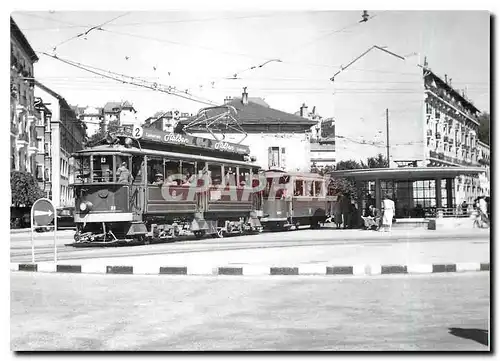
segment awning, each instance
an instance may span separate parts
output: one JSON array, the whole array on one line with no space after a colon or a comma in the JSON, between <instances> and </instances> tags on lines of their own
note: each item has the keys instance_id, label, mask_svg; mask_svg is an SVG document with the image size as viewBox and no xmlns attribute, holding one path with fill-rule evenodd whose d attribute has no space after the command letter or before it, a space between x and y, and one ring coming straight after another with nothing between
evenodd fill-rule
<instances>
[{"instance_id":1,"label":"awning","mask_svg":"<svg viewBox=\"0 0 500 361\"><path fill-rule=\"evenodd\" d=\"M404 168L384 168L366 169L342 170L330 172L329 175L334 178L347 177L351 177L357 180L371 180L382 179L387 180L391 179L402 180L414 180L443 178L454 178L460 175L477 175L486 172L486 168L476 167L406 167Z\"/></svg>"}]
</instances>

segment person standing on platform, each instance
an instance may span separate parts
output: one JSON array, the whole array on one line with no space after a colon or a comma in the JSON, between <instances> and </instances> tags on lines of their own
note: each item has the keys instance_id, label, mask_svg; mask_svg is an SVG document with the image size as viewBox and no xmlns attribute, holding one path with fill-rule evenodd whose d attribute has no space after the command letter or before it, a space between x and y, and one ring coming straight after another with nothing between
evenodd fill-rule
<instances>
[{"instance_id":1,"label":"person standing on platform","mask_svg":"<svg viewBox=\"0 0 500 361\"><path fill-rule=\"evenodd\" d=\"M343 229L350 228L351 224L351 202L350 195L348 194L343 194L341 202L341 210L343 217Z\"/></svg>"},{"instance_id":2,"label":"person standing on platform","mask_svg":"<svg viewBox=\"0 0 500 361\"><path fill-rule=\"evenodd\" d=\"M387 194L385 194L382 203L382 226L380 230L381 231L388 232L386 231L391 231L392 227L392 222L394 215L395 207L395 203L389 198Z\"/></svg>"}]
</instances>

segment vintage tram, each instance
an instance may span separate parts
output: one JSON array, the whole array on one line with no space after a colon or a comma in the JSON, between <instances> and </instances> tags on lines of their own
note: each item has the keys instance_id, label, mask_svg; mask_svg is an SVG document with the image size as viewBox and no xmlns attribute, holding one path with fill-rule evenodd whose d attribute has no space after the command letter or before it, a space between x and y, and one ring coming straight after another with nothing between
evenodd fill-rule
<instances>
[{"instance_id":1,"label":"vintage tram","mask_svg":"<svg viewBox=\"0 0 500 361\"><path fill-rule=\"evenodd\" d=\"M329 192L327 178L315 173L303 172L286 172L278 170L269 170L264 172L266 180L266 187L263 193L263 216L260 221L265 230L281 230L297 229L302 225L308 225L312 228L319 228L321 224L325 222L330 212L332 202L337 198L332 196Z\"/></svg>"},{"instance_id":2,"label":"vintage tram","mask_svg":"<svg viewBox=\"0 0 500 361\"><path fill-rule=\"evenodd\" d=\"M74 245L100 245L163 242L185 233L193 233L198 239L206 234L215 237L222 237L226 234L240 234L248 232L260 232L262 228L259 219L262 214L262 192L257 191L255 179L261 171L250 154L248 146L181 134L164 132L153 128L136 127L132 129L123 129L92 146L73 154L75 169L74 191L75 197L75 210L74 219L77 226Z\"/></svg>"}]
</instances>

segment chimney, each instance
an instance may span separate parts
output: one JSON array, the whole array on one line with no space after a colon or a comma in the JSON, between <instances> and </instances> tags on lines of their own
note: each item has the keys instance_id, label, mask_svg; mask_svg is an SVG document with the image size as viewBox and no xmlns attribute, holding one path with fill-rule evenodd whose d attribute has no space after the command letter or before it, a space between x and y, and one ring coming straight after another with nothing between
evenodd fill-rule
<instances>
[{"instance_id":1,"label":"chimney","mask_svg":"<svg viewBox=\"0 0 500 361\"><path fill-rule=\"evenodd\" d=\"M452 77L451 79L450 77L449 82L450 87L452 87Z\"/></svg>"},{"instance_id":2,"label":"chimney","mask_svg":"<svg viewBox=\"0 0 500 361\"><path fill-rule=\"evenodd\" d=\"M308 117L307 111L308 107L307 107L304 102L300 109L300 116L306 118Z\"/></svg>"},{"instance_id":3,"label":"chimney","mask_svg":"<svg viewBox=\"0 0 500 361\"><path fill-rule=\"evenodd\" d=\"M428 64L426 55L424 58L424 67L427 68Z\"/></svg>"},{"instance_id":4,"label":"chimney","mask_svg":"<svg viewBox=\"0 0 500 361\"><path fill-rule=\"evenodd\" d=\"M224 103L225 105L231 102L232 101L232 97L228 96L226 96L225 100L224 98Z\"/></svg>"},{"instance_id":5,"label":"chimney","mask_svg":"<svg viewBox=\"0 0 500 361\"><path fill-rule=\"evenodd\" d=\"M248 103L248 93L246 91L247 87L245 87L243 88L242 99L242 103L243 105L247 105Z\"/></svg>"},{"instance_id":6,"label":"chimney","mask_svg":"<svg viewBox=\"0 0 500 361\"><path fill-rule=\"evenodd\" d=\"M445 83L448 84L447 74L444 75L445 79Z\"/></svg>"}]
</instances>

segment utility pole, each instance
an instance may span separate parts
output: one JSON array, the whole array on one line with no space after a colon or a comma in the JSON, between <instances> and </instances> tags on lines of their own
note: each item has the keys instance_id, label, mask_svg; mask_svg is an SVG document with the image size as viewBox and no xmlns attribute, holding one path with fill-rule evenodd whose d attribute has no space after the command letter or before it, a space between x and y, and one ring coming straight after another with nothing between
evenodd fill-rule
<instances>
[{"instance_id":1,"label":"utility pole","mask_svg":"<svg viewBox=\"0 0 500 361\"><path fill-rule=\"evenodd\" d=\"M390 154L389 133L389 111L387 107L386 112L386 135L387 139L386 143L387 149L387 161L388 163L387 167L390 168L390 162L389 158Z\"/></svg>"}]
</instances>

